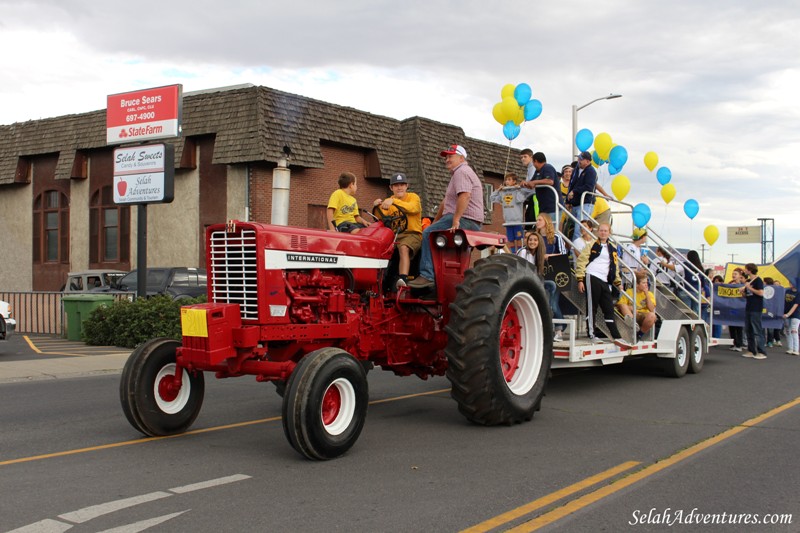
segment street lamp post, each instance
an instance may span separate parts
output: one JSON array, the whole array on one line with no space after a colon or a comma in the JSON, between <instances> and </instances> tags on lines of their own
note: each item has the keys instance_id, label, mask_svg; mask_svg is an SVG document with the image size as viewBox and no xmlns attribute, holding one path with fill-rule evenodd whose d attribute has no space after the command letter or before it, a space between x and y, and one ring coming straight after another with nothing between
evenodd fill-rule
<instances>
[{"instance_id":1,"label":"street lamp post","mask_svg":"<svg viewBox=\"0 0 800 533\"><path fill-rule=\"evenodd\" d=\"M577 160L578 156L576 141L576 137L578 129L577 126L577 112L582 109L596 102L603 100L607 100L621 97L621 94L609 94L609 95L595 99L581 106L572 105L572 145L573 161Z\"/></svg>"}]
</instances>

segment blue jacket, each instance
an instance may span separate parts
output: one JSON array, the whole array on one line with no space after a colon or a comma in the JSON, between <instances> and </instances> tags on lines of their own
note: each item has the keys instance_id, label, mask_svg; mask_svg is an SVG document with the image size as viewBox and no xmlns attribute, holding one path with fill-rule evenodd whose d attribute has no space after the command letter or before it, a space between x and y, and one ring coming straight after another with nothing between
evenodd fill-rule
<instances>
[{"instance_id":1,"label":"blue jacket","mask_svg":"<svg viewBox=\"0 0 800 533\"><path fill-rule=\"evenodd\" d=\"M591 164L577 174L579 169L575 170L571 179L568 191L573 193L573 197L569 201L571 205L578 206L584 192L594 193L597 181L597 172ZM585 201L586 204L594 204L595 200L594 195L588 195Z\"/></svg>"}]
</instances>

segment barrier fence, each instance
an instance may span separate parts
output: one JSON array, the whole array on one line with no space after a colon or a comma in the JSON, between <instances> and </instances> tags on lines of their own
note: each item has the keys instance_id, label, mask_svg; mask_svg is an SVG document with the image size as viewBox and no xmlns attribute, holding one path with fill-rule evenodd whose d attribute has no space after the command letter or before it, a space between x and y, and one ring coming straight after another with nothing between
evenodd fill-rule
<instances>
[{"instance_id":1,"label":"barrier fence","mask_svg":"<svg viewBox=\"0 0 800 533\"><path fill-rule=\"evenodd\" d=\"M64 312L62 298L65 294L69 295L73 293L38 291L23 292L11 291L0 291L0 299L9 303L12 309L12 317L17 321L16 332L28 334L46 334L66 336L66 317ZM132 293L114 293L115 300L132 298Z\"/></svg>"}]
</instances>

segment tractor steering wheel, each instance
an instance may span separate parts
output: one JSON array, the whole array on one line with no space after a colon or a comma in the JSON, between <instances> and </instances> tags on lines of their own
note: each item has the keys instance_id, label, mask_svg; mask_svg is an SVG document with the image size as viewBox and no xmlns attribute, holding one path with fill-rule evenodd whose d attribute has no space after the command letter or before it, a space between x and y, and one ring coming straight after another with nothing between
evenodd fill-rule
<instances>
[{"instance_id":1,"label":"tractor steering wheel","mask_svg":"<svg viewBox=\"0 0 800 533\"><path fill-rule=\"evenodd\" d=\"M384 212L379 205L373 207L372 215L378 220L382 222L384 226L392 230L397 235L404 232L407 229L408 223L407 215L403 210L396 206L391 206L389 213Z\"/></svg>"}]
</instances>

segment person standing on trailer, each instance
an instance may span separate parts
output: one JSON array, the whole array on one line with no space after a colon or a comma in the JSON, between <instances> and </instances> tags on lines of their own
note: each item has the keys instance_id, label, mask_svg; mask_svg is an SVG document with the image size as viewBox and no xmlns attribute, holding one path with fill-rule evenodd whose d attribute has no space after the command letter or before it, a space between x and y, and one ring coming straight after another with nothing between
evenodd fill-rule
<instances>
[{"instance_id":1,"label":"person standing on trailer","mask_svg":"<svg viewBox=\"0 0 800 533\"><path fill-rule=\"evenodd\" d=\"M609 224L600 224L597 230L597 240L590 245L585 247L579 256L576 267L576 277L578 281L578 289L580 293L586 293L588 283L589 291L587 298L587 322L590 340L595 338L595 315L598 305L603 312L605 323L615 342L622 344L628 344L623 340L615 323L614 296L612 287L619 289L621 282L618 267L618 255L615 246L609 241L610 229Z\"/></svg>"}]
</instances>

